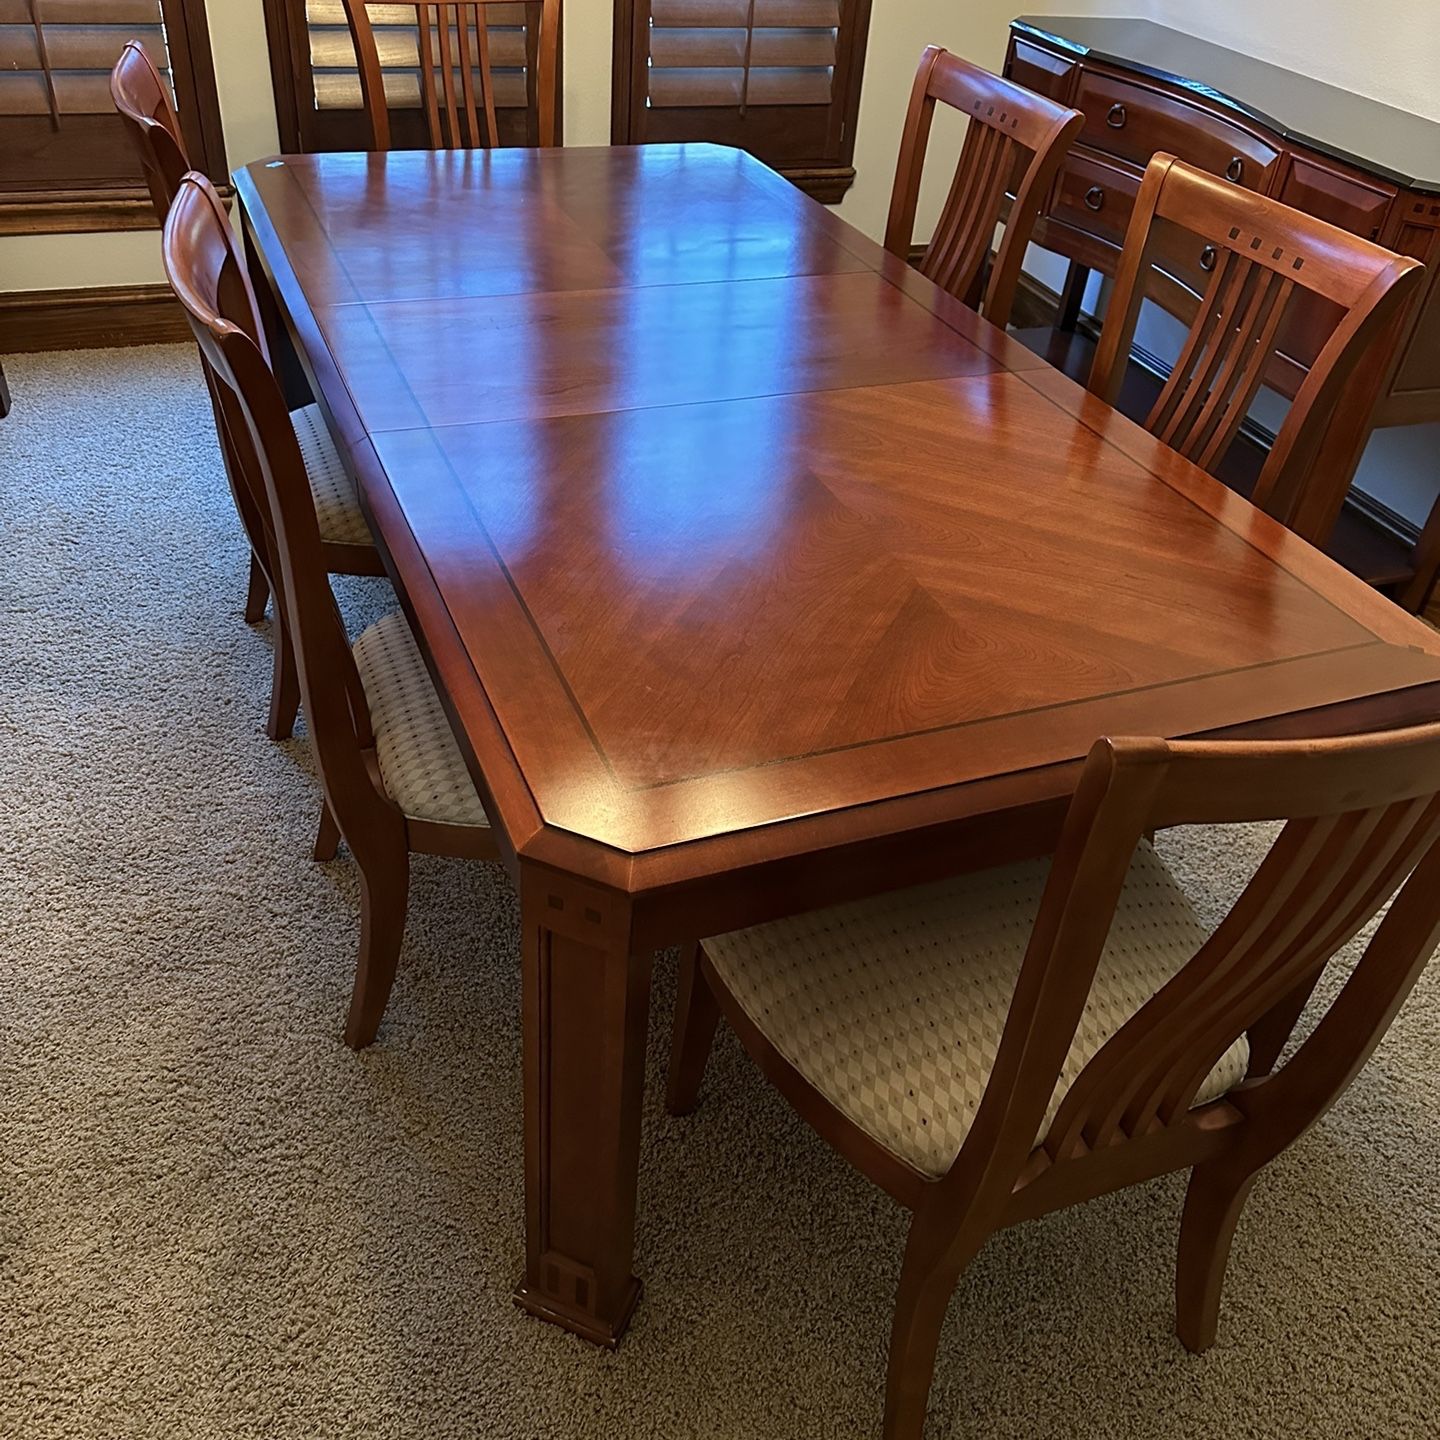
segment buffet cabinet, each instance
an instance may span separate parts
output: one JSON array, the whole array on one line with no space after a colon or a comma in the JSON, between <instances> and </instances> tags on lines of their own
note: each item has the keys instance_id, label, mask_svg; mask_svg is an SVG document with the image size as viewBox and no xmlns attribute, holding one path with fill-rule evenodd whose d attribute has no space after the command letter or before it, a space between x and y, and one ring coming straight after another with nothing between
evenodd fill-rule
<instances>
[{"instance_id":1,"label":"buffet cabinet","mask_svg":"<svg viewBox=\"0 0 1440 1440\"><path fill-rule=\"evenodd\" d=\"M1084 112L1085 124L1050 193L1034 241L1071 260L1071 318L1087 270L1113 276L1145 167L1156 152L1164 152L1425 262L1430 269L1424 296L1402 345L1401 358L1373 419L1377 427L1440 421L1440 125L1145 21L1049 17L1016 20L1012 25L1005 73L1022 85ZM1440 568L1440 509L1438 502L1425 526L1404 534L1390 561L1368 577L1412 610L1424 608ZM1278 360L1266 383L1292 396L1335 321L1322 300L1294 307L1277 344ZM1151 298L1188 324L1204 288L1207 255L1187 238L1166 241Z\"/></svg>"}]
</instances>

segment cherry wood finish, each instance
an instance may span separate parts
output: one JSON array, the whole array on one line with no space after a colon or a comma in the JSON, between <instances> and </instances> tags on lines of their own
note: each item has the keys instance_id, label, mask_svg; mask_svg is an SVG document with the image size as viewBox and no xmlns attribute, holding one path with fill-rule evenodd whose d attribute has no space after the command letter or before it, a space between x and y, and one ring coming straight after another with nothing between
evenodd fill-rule
<instances>
[{"instance_id":1,"label":"cherry wood finish","mask_svg":"<svg viewBox=\"0 0 1440 1440\"><path fill-rule=\"evenodd\" d=\"M632 1256L643 1038L653 950L825 903L1053 850L1084 757L1100 733L1324 735L1430 719L1440 703L1440 638L750 157L711 146L283 157L237 175L242 217L283 323L355 471L373 530L459 736L520 896L524 927L527 1255L520 1303L594 1340L616 1341L637 1295Z\"/></svg>"},{"instance_id":2,"label":"cherry wood finish","mask_svg":"<svg viewBox=\"0 0 1440 1440\"><path fill-rule=\"evenodd\" d=\"M935 45L923 53L907 111L884 247L902 260L911 256L916 211L936 104L941 103L965 114L970 121L944 210L919 265L920 272L957 298L980 309L986 318L1003 329L1008 323L1027 248L1059 166L1084 121L1084 116L990 73ZM1002 242L987 275L986 268L1007 192L1013 195Z\"/></svg>"},{"instance_id":3,"label":"cherry wood finish","mask_svg":"<svg viewBox=\"0 0 1440 1440\"><path fill-rule=\"evenodd\" d=\"M126 43L110 75L110 91L115 107L133 141L158 222L162 225L184 175L191 169L178 120L170 95L154 62L138 39Z\"/></svg>"},{"instance_id":4,"label":"cherry wood finish","mask_svg":"<svg viewBox=\"0 0 1440 1440\"><path fill-rule=\"evenodd\" d=\"M488 16L495 7L513 8L515 0L412 0L403 7L414 11L418 30L420 91L430 145L435 149L496 148L500 143ZM357 56L363 101L372 131L374 151L391 149L391 129L380 58L368 11L375 0L344 0L344 8ZM527 8L540 11L535 63L539 146L548 147L556 144L559 0L547 0Z\"/></svg>"},{"instance_id":5,"label":"cherry wood finish","mask_svg":"<svg viewBox=\"0 0 1440 1440\"><path fill-rule=\"evenodd\" d=\"M1199 240L1208 281L1186 342L1145 424L1160 438L1213 474L1225 459L1274 358L1293 300L1319 296L1335 318L1291 405L1252 494L1252 501L1313 543L1322 546L1334 529L1375 402L1398 358L1397 343L1425 283L1424 267L1293 208L1213 177L1164 154L1152 159L1136 202L1089 388L1112 405L1126 377L1140 311L1150 292L1149 279L1179 233Z\"/></svg>"},{"instance_id":6,"label":"cherry wood finish","mask_svg":"<svg viewBox=\"0 0 1440 1440\"><path fill-rule=\"evenodd\" d=\"M1425 262L1424 296L1399 336L1397 360L1370 412L1354 416L1361 433L1353 455L1340 457L1353 474L1371 427L1440 421L1440 124L1146 21L1095 17L1039 17L1013 21L1005 74L1021 85L1085 112L1086 126L1056 181L1035 233L1035 243L1070 258L1078 268L1114 275L1145 168L1156 153L1169 153L1232 184L1270 196L1362 238ZM1266 383L1289 397L1296 395L1335 324L1334 310L1321 297L1295 304L1280 329ZM1375 582L1412 611L1422 612L1440 574L1440 505L1438 501L1396 578L1391 563L1376 571ZM1200 245L1172 246L1150 297L1189 325L1209 279L1200 266ZM1362 514L1375 511L1375 501L1355 493Z\"/></svg>"},{"instance_id":7,"label":"cherry wood finish","mask_svg":"<svg viewBox=\"0 0 1440 1440\"><path fill-rule=\"evenodd\" d=\"M178 120L161 77L141 43L128 41L111 75L111 97L139 156L158 222L163 226L181 182L190 167ZM201 346L201 357L216 416L217 435L231 489L252 555L244 616L253 624L264 616L278 562L269 552L264 499L235 454L234 440L223 419L215 379ZM271 703L266 728L272 739L285 739L292 734L301 691L285 616L277 604ZM330 573L377 575L385 573L373 547L326 541L321 543L325 564ZM265 341L253 287L246 278L245 283L231 282L225 287L226 317L265 347Z\"/></svg>"},{"instance_id":8,"label":"cherry wood finish","mask_svg":"<svg viewBox=\"0 0 1440 1440\"><path fill-rule=\"evenodd\" d=\"M1186 1347L1199 1353L1213 1344L1230 1245L1248 1194L1261 1172L1333 1105L1368 1059L1440 942L1440 726L1350 739L1270 743L1101 740L1090 753L1061 836L985 1094L970 1133L946 1175L932 1180L893 1155L810 1085L745 1013L701 948L683 971L668 1096L672 1114L693 1110L718 1018L725 1014L756 1061L809 1122L865 1173L914 1211L892 1329L884 1430L885 1440L920 1440L941 1326L959 1275L996 1230L1172 1171L1191 1170L1177 1270L1177 1329ZM1289 822L1227 916L1184 968L1116 1033L1076 1078L1039 1145L1035 1143L1084 1009L1134 852L1142 835L1173 826L1279 819ZM1348 981L1308 1039L1278 1072L1275 1065L1325 965L1395 896L1394 903ZM1247 1080L1223 1099L1191 1109L1208 1073L1236 1040L1247 1033L1252 1047Z\"/></svg>"},{"instance_id":9,"label":"cherry wood finish","mask_svg":"<svg viewBox=\"0 0 1440 1440\"><path fill-rule=\"evenodd\" d=\"M218 196L205 178L194 172L182 180L165 226L163 248L166 270L217 385L220 412L236 458L262 504L268 554L277 568L269 573L298 662L299 678L325 795L325 805L315 849L317 859L332 859L343 837L361 869L362 917L357 975L345 1035L346 1043L357 1049L373 1042L393 983L404 927L408 889L408 854L412 851L488 859L498 856L490 829L408 819L385 792L365 693L328 580L326 558L305 467L287 407L263 343L227 318L230 294L249 285L246 269Z\"/></svg>"}]
</instances>

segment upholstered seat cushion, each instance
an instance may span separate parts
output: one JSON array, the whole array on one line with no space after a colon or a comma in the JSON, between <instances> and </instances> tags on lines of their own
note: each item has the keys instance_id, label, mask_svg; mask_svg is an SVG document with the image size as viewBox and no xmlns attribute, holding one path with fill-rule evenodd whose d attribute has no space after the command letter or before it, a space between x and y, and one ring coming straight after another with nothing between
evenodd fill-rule
<instances>
[{"instance_id":1,"label":"upholstered seat cushion","mask_svg":"<svg viewBox=\"0 0 1440 1440\"><path fill-rule=\"evenodd\" d=\"M319 406L311 405L293 412L291 417L309 479L322 541L372 547L374 541L360 507L355 487L341 460Z\"/></svg>"},{"instance_id":2,"label":"upholstered seat cushion","mask_svg":"<svg viewBox=\"0 0 1440 1440\"><path fill-rule=\"evenodd\" d=\"M746 1015L792 1065L842 1113L892 1153L930 1177L947 1172L967 1135L988 1082L1048 871L1048 861L1022 864L804 915L707 940L704 947L717 972ZM1070 1085L1103 1044L1192 957L1206 936L1181 889L1147 841L1137 851L1087 1005L1038 1139L1042 1138ZM1221 1096L1244 1078L1249 1046L1243 1037L1222 1057L1197 1096L1197 1105Z\"/></svg>"},{"instance_id":3,"label":"upholstered seat cushion","mask_svg":"<svg viewBox=\"0 0 1440 1440\"><path fill-rule=\"evenodd\" d=\"M386 791L408 818L481 828L489 823L458 744L405 617L397 611L370 626L353 645L354 655L368 703L380 768Z\"/></svg>"}]
</instances>

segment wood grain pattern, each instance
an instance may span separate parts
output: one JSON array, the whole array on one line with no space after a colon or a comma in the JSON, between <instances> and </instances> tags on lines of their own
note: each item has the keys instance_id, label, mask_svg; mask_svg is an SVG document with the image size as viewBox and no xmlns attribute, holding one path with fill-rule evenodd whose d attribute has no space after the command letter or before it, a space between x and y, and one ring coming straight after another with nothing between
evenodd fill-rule
<instances>
[{"instance_id":1,"label":"wood grain pattern","mask_svg":"<svg viewBox=\"0 0 1440 1440\"><path fill-rule=\"evenodd\" d=\"M1440 693L1440 640L1288 532L754 161L711 146L519 154L290 157L239 176L246 228L280 316L354 468L378 542L480 785L526 913L528 1255L522 1303L594 1339L616 1340L631 1309L636 1038L649 950L828 902L1052 849L1084 756L1101 733L1334 733L1431 717ZM688 243L684 215L694 210L703 242ZM432 262L410 242L425 226Z\"/></svg>"}]
</instances>

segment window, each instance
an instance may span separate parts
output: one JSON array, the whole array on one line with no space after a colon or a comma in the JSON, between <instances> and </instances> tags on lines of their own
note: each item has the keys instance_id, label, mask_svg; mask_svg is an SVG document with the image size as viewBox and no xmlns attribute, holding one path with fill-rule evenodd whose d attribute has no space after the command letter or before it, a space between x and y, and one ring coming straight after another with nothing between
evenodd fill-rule
<instances>
[{"instance_id":1,"label":"window","mask_svg":"<svg viewBox=\"0 0 1440 1440\"><path fill-rule=\"evenodd\" d=\"M0 233L153 227L154 215L132 147L115 113L108 89L109 72L127 40L138 38L169 79L192 159L220 183L227 178L203 0L0 0Z\"/></svg>"},{"instance_id":2,"label":"window","mask_svg":"<svg viewBox=\"0 0 1440 1440\"><path fill-rule=\"evenodd\" d=\"M265 0L282 149L290 153L369 149L372 136L364 113L355 54L341 0ZM539 3L517 0L515 4L495 5L487 16L501 145L528 143L536 111L534 56L539 33ZM390 106L394 148L427 148L425 121L420 105L419 35L414 4L374 4L369 7Z\"/></svg>"},{"instance_id":3,"label":"window","mask_svg":"<svg viewBox=\"0 0 1440 1440\"><path fill-rule=\"evenodd\" d=\"M743 147L825 202L838 201L853 182L854 136L872 0L617 0L613 137L616 143L708 141Z\"/></svg>"}]
</instances>

